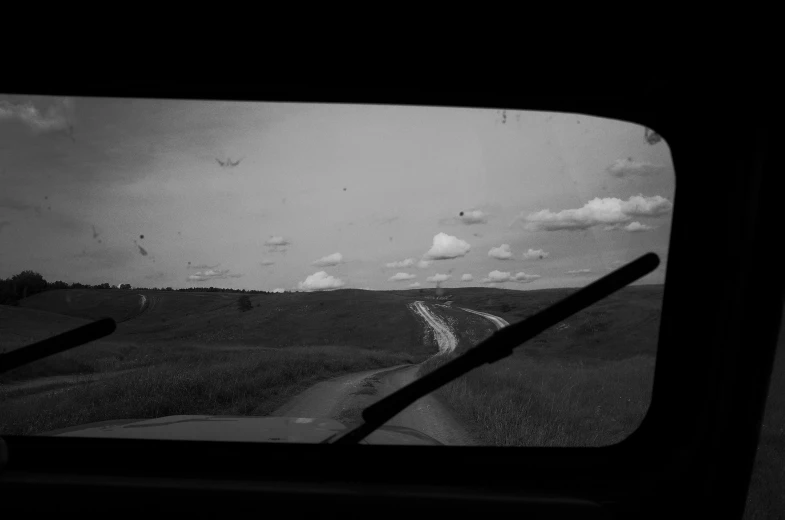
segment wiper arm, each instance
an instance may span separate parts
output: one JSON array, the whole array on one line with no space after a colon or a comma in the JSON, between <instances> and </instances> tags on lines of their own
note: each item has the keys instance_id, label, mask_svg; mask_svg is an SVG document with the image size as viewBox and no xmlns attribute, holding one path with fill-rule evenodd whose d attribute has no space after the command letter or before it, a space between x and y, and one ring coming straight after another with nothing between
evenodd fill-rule
<instances>
[{"instance_id":1,"label":"wiper arm","mask_svg":"<svg viewBox=\"0 0 785 520\"><path fill-rule=\"evenodd\" d=\"M469 351L430 373L366 408L362 413L364 423L349 431L327 439L322 443L337 444L354 444L358 443L414 402L469 371L486 363L492 363L511 355L514 349L554 325L635 281L656 269L660 262L659 257L653 253L648 253L521 322L513 324L501 329Z\"/></svg>"},{"instance_id":2,"label":"wiper arm","mask_svg":"<svg viewBox=\"0 0 785 520\"><path fill-rule=\"evenodd\" d=\"M113 333L116 328L116 321L111 318L104 318L93 322L7 353L0 355L0 374L41 359L82 345Z\"/></svg>"}]
</instances>

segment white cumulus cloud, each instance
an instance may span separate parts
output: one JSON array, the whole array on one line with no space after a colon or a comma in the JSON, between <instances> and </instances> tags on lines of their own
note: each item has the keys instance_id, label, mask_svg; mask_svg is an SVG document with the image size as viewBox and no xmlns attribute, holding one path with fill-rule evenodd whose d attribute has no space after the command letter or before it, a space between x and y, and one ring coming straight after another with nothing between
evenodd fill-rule
<instances>
[{"instance_id":1,"label":"white cumulus cloud","mask_svg":"<svg viewBox=\"0 0 785 520\"><path fill-rule=\"evenodd\" d=\"M410 280L417 277L415 276L417 275L400 272L399 272L394 275L387 280L392 281L401 281Z\"/></svg>"},{"instance_id":2,"label":"white cumulus cloud","mask_svg":"<svg viewBox=\"0 0 785 520\"><path fill-rule=\"evenodd\" d=\"M463 274L461 278L461 281L471 281L473 280L473 276L470 274Z\"/></svg>"},{"instance_id":3,"label":"white cumulus cloud","mask_svg":"<svg viewBox=\"0 0 785 520\"><path fill-rule=\"evenodd\" d=\"M511 277L511 272L503 272L498 270L494 270L489 273L487 277L480 280L484 283L497 283L509 281Z\"/></svg>"},{"instance_id":4,"label":"white cumulus cloud","mask_svg":"<svg viewBox=\"0 0 785 520\"><path fill-rule=\"evenodd\" d=\"M507 244L502 244L501 246L494 248L490 249L487 256L494 258L502 260L506 260L511 259L513 255L510 250L510 246Z\"/></svg>"},{"instance_id":5,"label":"white cumulus cloud","mask_svg":"<svg viewBox=\"0 0 785 520\"><path fill-rule=\"evenodd\" d=\"M610 175L620 178L634 176L644 177L657 175L666 170L666 166L652 164L647 162L640 162L628 157L623 159L618 159L606 169Z\"/></svg>"},{"instance_id":6,"label":"white cumulus cloud","mask_svg":"<svg viewBox=\"0 0 785 520\"><path fill-rule=\"evenodd\" d=\"M229 272L229 269L217 270L213 269L209 269L204 271L200 271L188 276L186 281L195 282L200 282L217 279L238 278L242 276L242 274L233 274Z\"/></svg>"},{"instance_id":7,"label":"white cumulus cloud","mask_svg":"<svg viewBox=\"0 0 785 520\"><path fill-rule=\"evenodd\" d=\"M573 270L567 271L567 274L575 275L582 274L586 274L591 272L591 270L589 269L580 269L576 270Z\"/></svg>"},{"instance_id":8,"label":"white cumulus cloud","mask_svg":"<svg viewBox=\"0 0 785 520\"><path fill-rule=\"evenodd\" d=\"M437 260L457 258L464 256L470 251L471 247L468 243L454 236L443 233L439 233L433 237L433 244L431 248L424 256L429 259Z\"/></svg>"},{"instance_id":9,"label":"white cumulus cloud","mask_svg":"<svg viewBox=\"0 0 785 520\"><path fill-rule=\"evenodd\" d=\"M530 248L522 254L522 258L525 260L538 259L536 258L543 259L549 257L549 253L541 249L535 250Z\"/></svg>"},{"instance_id":10,"label":"white cumulus cloud","mask_svg":"<svg viewBox=\"0 0 785 520\"><path fill-rule=\"evenodd\" d=\"M434 283L440 283L445 281L451 278L451 275L447 274L436 274L432 276L427 278L426 281Z\"/></svg>"},{"instance_id":11,"label":"white cumulus cloud","mask_svg":"<svg viewBox=\"0 0 785 520\"><path fill-rule=\"evenodd\" d=\"M342 280L329 275L324 271L320 271L309 276L302 282L298 282L298 288L307 291L317 291L341 287L345 284Z\"/></svg>"},{"instance_id":12,"label":"white cumulus cloud","mask_svg":"<svg viewBox=\"0 0 785 520\"><path fill-rule=\"evenodd\" d=\"M511 277L512 282L513 281L524 283L532 281L541 277L539 276L541 275L527 274L523 272L519 272Z\"/></svg>"},{"instance_id":13,"label":"white cumulus cloud","mask_svg":"<svg viewBox=\"0 0 785 520\"><path fill-rule=\"evenodd\" d=\"M420 287L422 285L418 282L410 283L408 287L412 287L412 288L416 287Z\"/></svg>"},{"instance_id":14,"label":"white cumulus cloud","mask_svg":"<svg viewBox=\"0 0 785 520\"><path fill-rule=\"evenodd\" d=\"M264 243L268 248L268 252L286 252L288 247L291 243L290 241L281 236L272 236Z\"/></svg>"},{"instance_id":15,"label":"white cumulus cloud","mask_svg":"<svg viewBox=\"0 0 785 520\"><path fill-rule=\"evenodd\" d=\"M655 229L654 227L648 225L642 224L639 222L635 221L625 225L620 225L606 226L604 229L609 231L618 230L620 229L629 232L642 232L649 231Z\"/></svg>"},{"instance_id":16,"label":"white cumulus cloud","mask_svg":"<svg viewBox=\"0 0 785 520\"><path fill-rule=\"evenodd\" d=\"M414 258L407 258L403 260L395 262L387 263L385 267L392 268L407 268L412 266L416 263Z\"/></svg>"},{"instance_id":17,"label":"white cumulus cloud","mask_svg":"<svg viewBox=\"0 0 785 520\"><path fill-rule=\"evenodd\" d=\"M343 260L342 254L337 252L321 258L313 262L312 265L319 266L334 266L340 264Z\"/></svg>"},{"instance_id":18,"label":"white cumulus cloud","mask_svg":"<svg viewBox=\"0 0 785 520\"><path fill-rule=\"evenodd\" d=\"M471 210L469 211L464 211L459 214L460 220L465 224L469 225L474 224L487 223L487 215L483 211L479 210Z\"/></svg>"},{"instance_id":19,"label":"white cumulus cloud","mask_svg":"<svg viewBox=\"0 0 785 520\"><path fill-rule=\"evenodd\" d=\"M553 212L547 209L532 213L522 219L526 221L526 229L550 231L563 230L584 230L597 225L604 225L612 228L618 225L629 223L633 217L645 216L650 217L660 217L671 211L673 204L667 199L661 196L645 197L641 195L631 196L627 201L616 198L596 198L589 201L581 208L564 210L557 212Z\"/></svg>"},{"instance_id":20,"label":"white cumulus cloud","mask_svg":"<svg viewBox=\"0 0 785 520\"><path fill-rule=\"evenodd\" d=\"M421 269L425 269L429 267L430 267L433 262L434 261L424 260L419 260L421 261L417 262L417 267Z\"/></svg>"},{"instance_id":21,"label":"white cumulus cloud","mask_svg":"<svg viewBox=\"0 0 785 520\"><path fill-rule=\"evenodd\" d=\"M513 275L509 272L503 272L498 270L494 270L489 273L487 277L481 280L483 283L492 284L507 282L515 282L526 283L541 277L538 275L527 274L523 272L519 272Z\"/></svg>"},{"instance_id":22,"label":"white cumulus cloud","mask_svg":"<svg viewBox=\"0 0 785 520\"><path fill-rule=\"evenodd\" d=\"M283 293L286 291L282 288L276 288L271 291L273 293Z\"/></svg>"}]
</instances>

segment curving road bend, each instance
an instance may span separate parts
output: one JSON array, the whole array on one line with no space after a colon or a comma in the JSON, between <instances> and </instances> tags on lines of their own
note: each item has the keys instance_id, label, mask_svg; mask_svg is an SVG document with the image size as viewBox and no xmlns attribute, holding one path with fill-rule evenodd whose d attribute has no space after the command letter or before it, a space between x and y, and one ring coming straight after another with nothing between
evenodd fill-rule
<instances>
[{"instance_id":1,"label":"curving road bend","mask_svg":"<svg viewBox=\"0 0 785 520\"><path fill-rule=\"evenodd\" d=\"M457 346L458 341L455 335L447 324L440 318L432 313L422 301L417 301L408 305L411 310L423 318L433 330L439 347L439 351L437 355L446 354L454 351Z\"/></svg>"},{"instance_id":2,"label":"curving road bend","mask_svg":"<svg viewBox=\"0 0 785 520\"><path fill-rule=\"evenodd\" d=\"M418 378L419 363L361 372L342 376L316 384L271 414L272 416L293 417L333 418L351 427L360 422L360 411L369 405L411 383ZM471 445L475 443L469 434L433 396L428 395L422 398L388 421L386 425L412 428L428 435L446 445ZM408 305L410 310L423 318L433 330L439 347L436 356L451 352L457 347L457 338L449 326L423 303L419 301Z\"/></svg>"},{"instance_id":3,"label":"curving road bend","mask_svg":"<svg viewBox=\"0 0 785 520\"><path fill-rule=\"evenodd\" d=\"M484 317L489 320L499 329L511 325L507 321L497 316L490 314L482 312L460 307L464 311L479 315Z\"/></svg>"}]
</instances>

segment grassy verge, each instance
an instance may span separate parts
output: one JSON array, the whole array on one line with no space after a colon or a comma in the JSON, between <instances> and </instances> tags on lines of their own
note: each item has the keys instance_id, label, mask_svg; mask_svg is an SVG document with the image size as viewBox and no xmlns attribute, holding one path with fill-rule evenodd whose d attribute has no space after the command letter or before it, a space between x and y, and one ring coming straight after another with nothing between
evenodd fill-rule
<instances>
[{"instance_id":1,"label":"grassy verge","mask_svg":"<svg viewBox=\"0 0 785 520\"><path fill-rule=\"evenodd\" d=\"M87 384L77 384L46 391L15 392L11 395L0 394L0 434L28 435L85 423L117 419L141 419L180 414L198 414L267 415L287 400L317 381L351 372L415 362L411 355L344 347L295 347L278 350L239 351L177 348L171 347L167 349L136 351L132 358L137 369ZM121 368L130 368L133 363L126 360Z\"/></svg>"},{"instance_id":2,"label":"grassy verge","mask_svg":"<svg viewBox=\"0 0 785 520\"><path fill-rule=\"evenodd\" d=\"M492 365L478 368L438 390L436 395L469 429L473 437L482 445L503 446L602 446L619 442L636 429L645 415L650 402L654 368L654 356L637 356L626 359L588 364L577 361L532 359L526 356L515 356ZM421 369L421 374L428 373L450 359L446 356L427 361Z\"/></svg>"}]
</instances>

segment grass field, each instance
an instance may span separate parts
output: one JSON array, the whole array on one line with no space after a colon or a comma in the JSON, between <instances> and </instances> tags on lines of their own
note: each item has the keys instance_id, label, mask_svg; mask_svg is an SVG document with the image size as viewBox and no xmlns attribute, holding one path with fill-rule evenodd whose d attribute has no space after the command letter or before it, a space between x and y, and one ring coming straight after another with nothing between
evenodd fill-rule
<instances>
[{"instance_id":1,"label":"grass field","mask_svg":"<svg viewBox=\"0 0 785 520\"><path fill-rule=\"evenodd\" d=\"M176 413L221 413L262 415L316 381L348 372L424 361L437 351L434 339L406 305L417 300L429 301L432 290L386 291L337 290L328 292L249 295L253 306L245 313L238 309L239 294L104 290L63 290L41 293L21 301L19 307L0 308L3 337L0 348L12 349L107 315L120 321L114 335L0 375L0 431L29 433L100 420L152 417ZM592 445L615 442L636 428L648 405L656 342L661 286L631 287L576 315L522 347L515 357L476 371L438 391L437 397L446 403L482 443L494 445ZM518 291L484 288L451 289L453 308L430 306L458 333L458 353L473 346L496 330L488 320L454 307L465 307L496 314L513 323L572 293L573 289ZM441 361L431 360L422 369L428 370Z\"/></svg>"},{"instance_id":2,"label":"grass field","mask_svg":"<svg viewBox=\"0 0 785 520\"><path fill-rule=\"evenodd\" d=\"M261 350L255 349L239 350L196 349L183 346L139 351L122 365L124 369L115 376L91 382L89 377L43 388L25 389L8 389L0 391L0 433L21 435L36 434L63 427L113 419L140 419L182 414L267 415L297 394L318 381L345 373L410 363L414 360L407 354L362 350L350 347L294 347L287 349Z\"/></svg>"},{"instance_id":3,"label":"grass field","mask_svg":"<svg viewBox=\"0 0 785 520\"><path fill-rule=\"evenodd\" d=\"M471 431L481 444L497 446L599 446L617 443L634 431L645 416L651 399L662 293L662 286L635 286L626 288L580 312L518 348L510 358L476 369L437 391L436 395ZM462 306L495 314L514 324L570 294L574 289L533 291L467 290L473 292L459 295L452 306ZM427 373L455 356L428 360L421 368L421 374ZM438 307L437 313L444 315L446 309ZM459 347L455 355L459 355L466 347Z\"/></svg>"}]
</instances>

